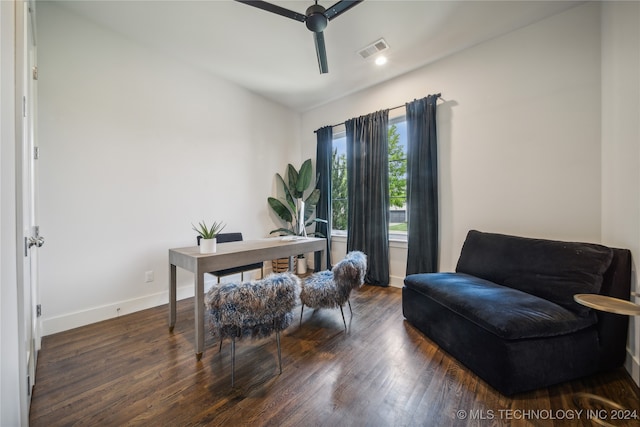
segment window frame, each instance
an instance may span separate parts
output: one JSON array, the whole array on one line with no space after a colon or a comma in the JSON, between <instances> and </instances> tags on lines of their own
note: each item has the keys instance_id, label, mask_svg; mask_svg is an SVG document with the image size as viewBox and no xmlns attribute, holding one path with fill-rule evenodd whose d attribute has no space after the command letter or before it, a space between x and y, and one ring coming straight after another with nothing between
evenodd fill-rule
<instances>
[{"instance_id":1,"label":"window frame","mask_svg":"<svg viewBox=\"0 0 640 427\"><path fill-rule=\"evenodd\" d=\"M388 236L388 240L391 242L407 242L407 232L389 231ZM395 124L402 123L402 122L406 123L406 114L403 113L394 117L389 119L389 127ZM341 130L333 133L332 140L332 151L333 149L333 141L346 137L346 128ZM331 234L332 237L346 237L348 233L348 230L337 230L332 227ZM405 139L404 144L406 149L407 142ZM406 204L406 191L405 193L405 206ZM405 152L405 162L406 160L406 150ZM332 209L331 215L333 215L333 207Z\"/></svg>"}]
</instances>

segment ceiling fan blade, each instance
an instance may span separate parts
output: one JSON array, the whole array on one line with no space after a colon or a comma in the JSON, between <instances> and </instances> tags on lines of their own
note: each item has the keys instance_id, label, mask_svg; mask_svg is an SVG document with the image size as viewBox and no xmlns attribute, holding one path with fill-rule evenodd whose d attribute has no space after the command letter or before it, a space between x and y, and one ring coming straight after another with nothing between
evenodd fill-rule
<instances>
[{"instance_id":1,"label":"ceiling fan blade","mask_svg":"<svg viewBox=\"0 0 640 427\"><path fill-rule=\"evenodd\" d=\"M328 68L326 52L324 37L322 32L314 32L314 38L319 68L321 74L328 73Z\"/></svg>"},{"instance_id":2,"label":"ceiling fan blade","mask_svg":"<svg viewBox=\"0 0 640 427\"><path fill-rule=\"evenodd\" d=\"M348 0L343 0L338 2L332 6L326 9L325 16L330 20L336 17L350 9L363 1L364 0L356 0L352 1Z\"/></svg>"},{"instance_id":3,"label":"ceiling fan blade","mask_svg":"<svg viewBox=\"0 0 640 427\"><path fill-rule=\"evenodd\" d=\"M291 10L269 3L265 1L257 0L234 0L236 1L245 4L267 11L302 22L305 22L306 16Z\"/></svg>"}]
</instances>

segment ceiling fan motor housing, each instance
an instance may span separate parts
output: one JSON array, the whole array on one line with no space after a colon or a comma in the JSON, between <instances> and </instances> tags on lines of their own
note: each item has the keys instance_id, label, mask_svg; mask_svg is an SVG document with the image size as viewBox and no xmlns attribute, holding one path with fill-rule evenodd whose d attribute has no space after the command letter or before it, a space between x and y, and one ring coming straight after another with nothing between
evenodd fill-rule
<instances>
[{"instance_id":1,"label":"ceiling fan motor housing","mask_svg":"<svg viewBox=\"0 0 640 427\"><path fill-rule=\"evenodd\" d=\"M308 29L314 32L322 32L326 27L328 23L328 19L325 14L326 9L322 5L315 4L306 9L306 17L305 24Z\"/></svg>"},{"instance_id":2,"label":"ceiling fan motor housing","mask_svg":"<svg viewBox=\"0 0 640 427\"><path fill-rule=\"evenodd\" d=\"M324 7L318 4L318 0L315 0L315 4L307 8L305 15L263 0L236 0L237 2L245 4L273 13L301 22L305 22L306 27L315 34L313 35L320 73L324 74L328 72L327 59L323 30L327 27L328 21L335 18L363 1L364 0L341 0L330 7L328 12Z\"/></svg>"}]
</instances>

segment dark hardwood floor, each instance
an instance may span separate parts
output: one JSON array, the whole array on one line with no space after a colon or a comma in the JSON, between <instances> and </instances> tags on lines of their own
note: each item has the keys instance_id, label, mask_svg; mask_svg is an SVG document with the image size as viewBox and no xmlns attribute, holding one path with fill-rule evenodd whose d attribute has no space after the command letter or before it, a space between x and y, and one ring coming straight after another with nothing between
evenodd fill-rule
<instances>
[{"instance_id":1,"label":"dark hardwood floor","mask_svg":"<svg viewBox=\"0 0 640 427\"><path fill-rule=\"evenodd\" d=\"M623 369L512 397L503 397L403 320L400 289L365 286L352 294L353 317L349 333L345 334L339 310L305 310L302 328L297 321L281 336L283 371L279 376L275 337L258 341L242 341L237 344L235 388L230 387L230 345L226 341L220 354L217 343L207 334L205 354L200 362L195 360L193 342L194 336L193 299L178 302L178 320L173 334L168 331L168 309L166 305L45 337L40 351L31 407L30 422L32 426L88 425L93 426L147 425L162 426L246 425L305 426L594 426L593 414L607 414L609 424L624 426L640 425L638 421L630 419L634 411L640 417L640 391ZM616 414L608 409L589 413L572 400L578 392L594 393L616 401L632 412ZM611 420L619 414L626 420Z\"/></svg>"}]
</instances>

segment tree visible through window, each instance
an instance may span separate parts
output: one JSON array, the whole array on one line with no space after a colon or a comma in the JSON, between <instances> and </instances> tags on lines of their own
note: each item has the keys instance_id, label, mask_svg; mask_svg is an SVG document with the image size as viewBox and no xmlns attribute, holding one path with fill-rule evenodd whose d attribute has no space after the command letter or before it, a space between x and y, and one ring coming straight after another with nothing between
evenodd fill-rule
<instances>
[{"instance_id":1,"label":"tree visible through window","mask_svg":"<svg viewBox=\"0 0 640 427\"><path fill-rule=\"evenodd\" d=\"M343 136L333 140L334 146L332 156L332 226L333 230L337 230L346 231L347 227L347 185L346 162L346 137Z\"/></svg>"},{"instance_id":2,"label":"tree visible through window","mask_svg":"<svg viewBox=\"0 0 640 427\"><path fill-rule=\"evenodd\" d=\"M390 214L389 228L390 234L398 234L406 236L407 227L406 216L406 172L407 168L406 153L406 122L404 116L391 121L388 132L389 154L389 180ZM333 231L344 233L347 229L347 186L346 163L346 137L344 133L334 134L332 161L332 211Z\"/></svg>"}]
</instances>

